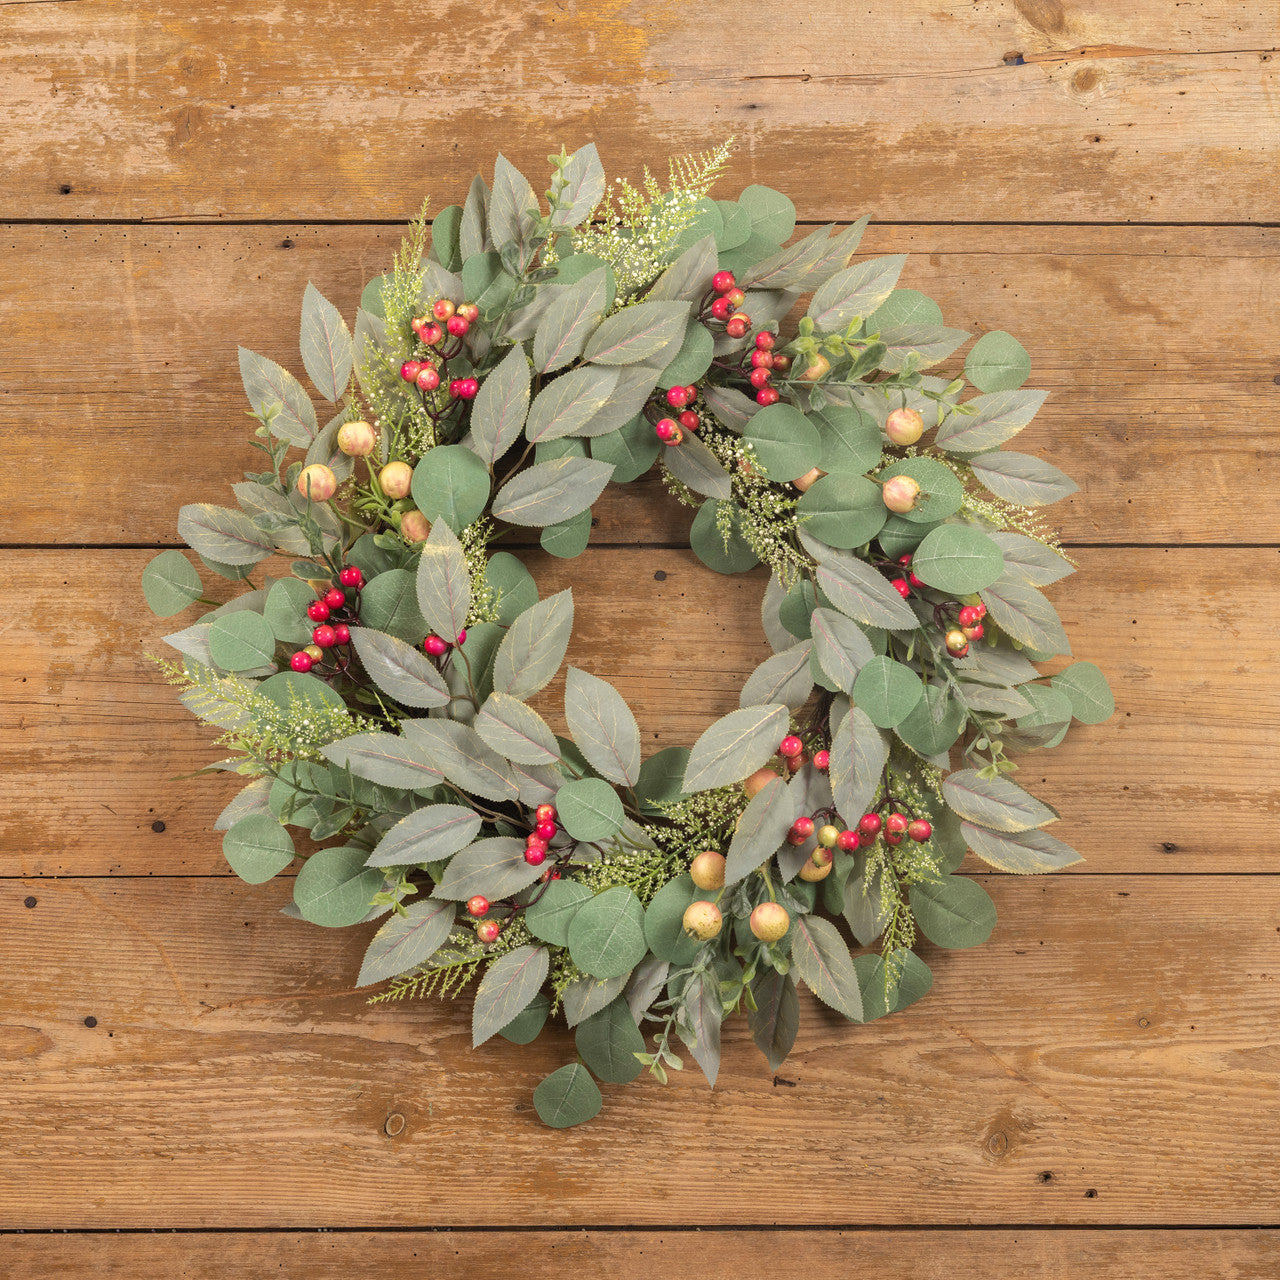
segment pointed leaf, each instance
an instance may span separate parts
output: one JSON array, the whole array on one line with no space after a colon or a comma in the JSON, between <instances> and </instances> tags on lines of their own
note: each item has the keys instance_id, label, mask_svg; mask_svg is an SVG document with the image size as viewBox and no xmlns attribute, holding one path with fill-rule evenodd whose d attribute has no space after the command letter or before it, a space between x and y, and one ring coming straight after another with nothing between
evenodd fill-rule
<instances>
[{"instance_id":1,"label":"pointed leaf","mask_svg":"<svg viewBox=\"0 0 1280 1280\"><path fill-rule=\"evenodd\" d=\"M484 702L473 723L477 732L488 746L509 761L533 765L558 763L560 757L554 736L542 717L525 703L500 691L494 691Z\"/></svg>"},{"instance_id":2,"label":"pointed leaf","mask_svg":"<svg viewBox=\"0 0 1280 1280\"><path fill-rule=\"evenodd\" d=\"M450 700L449 690L439 672L425 655L402 640L364 626L351 629L351 641L367 674L384 693L403 706L423 709L447 705Z\"/></svg>"},{"instance_id":3,"label":"pointed leaf","mask_svg":"<svg viewBox=\"0 0 1280 1280\"><path fill-rule=\"evenodd\" d=\"M521 240L537 216L538 204L530 182L500 153L496 158L493 185L488 204L488 222L491 239L495 247L500 248L509 242Z\"/></svg>"},{"instance_id":4,"label":"pointed leaf","mask_svg":"<svg viewBox=\"0 0 1280 1280\"><path fill-rule=\"evenodd\" d=\"M968 769L952 773L943 781L943 795L949 807L962 818L997 831L1014 833L1040 827L1056 820L1056 813L1006 777L982 778L976 770Z\"/></svg>"},{"instance_id":5,"label":"pointed leaf","mask_svg":"<svg viewBox=\"0 0 1280 1280\"><path fill-rule=\"evenodd\" d=\"M1037 586L1048 585L1074 573L1074 568L1063 555L1044 544L1024 535L1010 532L998 532L990 535L1001 551L1008 570Z\"/></svg>"},{"instance_id":6,"label":"pointed leaf","mask_svg":"<svg viewBox=\"0 0 1280 1280\"><path fill-rule=\"evenodd\" d=\"M483 380L473 405L471 420L471 440L473 449L489 469L506 453L521 435L529 409L531 373L523 347L517 344Z\"/></svg>"},{"instance_id":7,"label":"pointed leaf","mask_svg":"<svg viewBox=\"0 0 1280 1280\"><path fill-rule=\"evenodd\" d=\"M409 789L428 789L444 781L444 775L424 749L397 734L376 732L353 735L322 747L320 752L326 759L342 768L349 768L356 776L385 786Z\"/></svg>"},{"instance_id":8,"label":"pointed leaf","mask_svg":"<svg viewBox=\"0 0 1280 1280\"><path fill-rule=\"evenodd\" d=\"M732 484L730 475L721 462L702 440L689 432L679 446L667 446L662 453L663 464L672 475L693 491L709 497L725 500L732 496Z\"/></svg>"},{"instance_id":9,"label":"pointed leaf","mask_svg":"<svg viewBox=\"0 0 1280 1280\"><path fill-rule=\"evenodd\" d=\"M1057 468L1037 457L1016 452L999 450L975 456L969 461L975 476L990 492L1007 501L1024 506L1048 505L1078 491L1077 484Z\"/></svg>"},{"instance_id":10,"label":"pointed leaf","mask_svg":"<svg viewBox=\"0 0 1280 1280\"><path fill-rule=\"evenodd\" d=\"M723 1018L723 1007L720 997L719 982L714 972L704 971L693 975L682 995L683 1008L691 1027L692 1033L677 1024L680 1036L688 1047L712 1087L717 1079L721 1053L721 1025Z\"/></svg>"},{"instance_id":11,"label":"pointed leaf","mask_svg":"<svg viewBox=\"0 0 1280 1280\"><path fill-rule=\"evenodd\" d=\"M567 724L576 744L593 768L609 780L630 786L637 782L640 769L640 735L634 716L619 693L608 682L571 666L567 673L564 705Z\"/></svg>"},{"instance_id":12,"label":"pointed leaf","mask_svg":"<svg viewBox=\"0 0 1280 1280\"><path fill-rule=\"evenodd\" d=\"M822 669L843 692L850 693L861 668L875 655L870 642L857 624L840 613L820 607L811 614L811 625L813 648Z\"/></svg>"},{"instance_id":13,"label":"pointed leaf","mask_svg":"<svg viewBox=\"0 0 1280 1280\"><path fill-rule=\"evenodd\" d=\"M572 980L565 989L562 1004L566 1025L572 1028L604 1007L621 993L626 984L629 974L624 974L601 982L590 976L585 976Z\"/></svg>"},{"instance_id":14,"label":"pointed leaf","mask_svg":"<svg viewBox=\"0 0 1280 1280\"><path fill-rule=\"evenodd\" d=\"M980 590L979 595L987 607L994 622L1013 639L1038 651L1050 653L1070 654L1070 645L1064 629L1052 605L1040 592L1015 573L1007 571L991 585Z\"/></svg>"},{"instance_id":15,"label":"pointed leaf","mask_svg":"<svg viewBox=\"0 0 1280 1280\"><path fill-rule=\"evenodd\" d=\"M433 524L427 541L423 544L415 581L417 603L422 616L432 633L450 642L464 629L471 606L472 594L470 573L461 544L445 521L438 521Z\"/></svg>"},{"instance_id":16,"label":"pointed leaf","mask_svg":"<svg viewBox=\"0 0 1280 1280\"><path fill-rule=\"evenodd\" d=\"M239 351L239 365L245 392L254 410L261 415L274 404L280 407L271 424L272 434L304 448L309 445L319 430L314 407L302 386L294 376L274 361L241 347Z\"/></svg>"},{"instance_id":17,"label":"pointed leaf","mask_svg":"<svg viewBox=\"0 0 1280 1280\"><path fill-rule=\"evenodd\" d=\"M571 589L566 589L520 613L502 640L495 659L493 674L494 689L522 700L530 698L548 684L557 672L567 650L573 622L573 603Z\"/></svg>"},{"instance_id":18,"label":"pointed leaf","mask_svg":"<svg viewBox=\"0 0 1280 1280\"><path fill-rule=\"evenodd\" d=\"M651 301L633 304L606 318L592 335L584 351L585 358L594 363L614 366L644 362L657 363L657 358L665 353L674 354L674 346L682 340L690 305L686 302Z\"/></svg>"},{"instance_id":19,"label":"pointed leaf","mask_svg":"<svg viewBox=\"0 0 1280 1280\"><path fill-rule=\"evenodd\" d=\"M402 722L402 731L413 745L425 751L447 779L465 791L493 800L515 799L518 795L518 786L507 762L483 742L472 727L456 721L441 719L419 719Z\"/></svg>"},{"instance_id":20,"label":"pointed leaf","mask_svg":"<svg viewBox=\"0 0 1280 1280\"><path fill-rule=\"evenodd\" d=\"M213 504L189 504L180 508L177 525L178 535L204 559L232 566L253 565L276 551L271 538L260 530L246 514Z\"/></svg>"},{"instance_id":21,"label":"pointed leaf","mask_svg":"<svg viewBox=\"0 0 1280 1280\"><path fill-rule=\"evenodd\" d=\"M800 794L778 778L770 782L750 800L738 823L726 858L725 877L726 886L736 884L771 858L785 839L799 812Z\"/></svg>"},{"instance_id":22,"label":"pointed leaf","mask_svg":"<svg viewBox=\"0 0 1280 1280\"><path fill-rule=\"evenodd\" d=\"M303 301L300 346L304 367L313 384L325 399L335 403L340 400L346 389L350 378L353 350L351 334L338 309L308 281Z\"/></svg>"},{"instance_id":23,"label":"pointed leaf","mask_svg":"<svg viewBox=\"0 0 1280 1280\"><path fill-rule=\"evenodd\" d=\"M1083 861L1082 857L1072 848L1048 833L1040 830L1028 830L1010 834L1000 834L968 822L961 822L961 831L968 846L978 857L999 870L1017 874L1044 874Z\"/></svg>"},{"instance_id":24,"label":"pointed leaf","mask_svg":"<svg viewBox=\"0 0 1280 1280\"><path fill-rule=\"evenodd\" d=\"M829 771L837 810L847 825L853 825L862 815L880 783L882 771L888 758L888 740L859 707L853 707L841 722L831 745Z\"/></svg>"},{"instance_id":25,"label":"pointed leaf","mask_svg":"<svg viewBox=\"0 0 1280 1280\"><path fill-rule=\"evenodd\" d=\"M605 187L605 176L595 143L589 143L573 153L560 171L564 184L557 197L558 205L551 213L551 226L567 229L578 225L594 211L604 197Z\"/></svg>"},{"instance_id":26,"label":"pointed leaf","mask_svg":"<svg viewBox=\"0 0 1280 1280\"><path fill-rule=\"evenodd\" d=\"M549 954L544 946L523 945L502 956L490 965L476 992L472 1022L473 1048L485 1042L511 1022L536 996L549 971Z\"/></svg>"},{"instance_id":27,"label":"pointed leaf","mask_svg":"<svg viewBox=\"0 0 1280 1280\"><path fill-rule=\"evenodd\" d=\"M584 366L567 371L548 383L533 401L525 431L526 437L534 442L569 436L581 430L608 402L618 382L617 370Z\"/></svg>"},{"instance_id":28,"label":"pointed leaf","mask_svg":"<svg viewBox=\"0 0 1280 1280\"><path fill-rule=\"evenodd\" d=\"M548 307L540 319L534 339L533 352L534 367L544 374L570 363L580 356L588 338L601 321L606 305L605 268L601 267L564 289Z\"/></svg>"},{"instance_id":29,"label":"pointed leaf","mask_svg":"<svg viewBox=\"0 0 1280 1280\"><path fill-rule=\"evenodd\" d=\"M898 254L869 260L841 270L822 284L814 294L808 310L817 330L824 333L842 331L856 318L869 316L886 300L893 289L906 261L906 254Z\"/></svg>"},{"instance_id":30,"label":"pointed leaf","mask_svg":"<svg viewBox=\"0 0 1280 1280\"><path fill-rule=\"evenodd\" d=\"M494 902L518 892L539 878L542 873L542 868L530 866L524 859L525 846L522 841L509 837L495 837L474 842L453 855L432 895L436 899L463 901L479 893Z\"/></svg>"},{"instance_id":31,"label":"pointed leaf","mask_svg":"<svg viewBox=\"0 0 1280 1280\"><path fill-rule=\"evenodd\" d=\"M711 277L717 269L718 262L714 235L707 235L689 247L663 273L645 295L649 301L699 301L710 286Z\"/></svg>"},{"instance_id":32,"label":"pointed leaf","mask_svg":"<svg viewBox=\"0 0 1280 1280\"><path fill-rule=\"evenodd\" d=\"M802 706L813 690L813 680L810 674L810 655L813 642L805 640L779 653L775 654L758 666L745 683L740 698L740 706L747 707L753 705L783 702L794 712Z\"/></svg>"},{"instance_id":33,"label":"pointed leaf","mask_svg":"<svg viewBox=\"0 0 1280 1280\"><path fill-rule=\"evenodd\" d=\"M428 899L408 905L404 916L394 912L374 936L364 958L356 983L357 987L367 986L410 971L430 958L447 939L456 919L456 903Z\"/></svg>"},{"instance_id":34,"label":"pointed leaf","mask_svg":"<svg viewBox=\"0 0 1280 1280\"><path fill-rule=\"evenodd\" d=\"M765 1056L772 1071L778 1071L793 1047L799 1024L799 1005L795 983L790 974L780 974L771 968L761 967L750 985L755 1007L748 1009L748 1022L755 1042Z\"/></svg>"},{"instance_id":35,"label":"pointed leaf","mask_svg":"<svg viewBox=\"0 0 1280 1280\"><path fill-rule=\"evenodd\" d=\"M683 784L684 792L694 793L740 781L761 767L777 750L778 744L787 731L789 712L784 704L772 704L735 710L714 722L699 738L692 749Z\"/></svg>"},{"instance_id":36,"label":"pointed leaf","mask_svg":"<svg viewBox=\"0 0 1280 1280\"><path fill-rule=\"evenodd\" d=\"M612 464L576 457L566 457L535 465L520 472L504 485L495 498L491 514L511 524L527 527L541 527L562 522L591 507L608 482L613 470Z\"/></svg>"},{"instance_id":37,"label":"pointed leaf","mask_svg":"<svg viewBox=\"0 0 1280 1280\"><path fill-rule=\"evenodd\" d=\"M936 443L948 452L974 453L999 446L1023 429L1036 414L1049 394L1044 391L1014 390L982 395L965 402L965 407L974 411L971 417L952 414L938 427Z\"/></svg>"},{"instance_id":38,"label":"pointed leaf","mask_svg":"<svg viewBox=\"0 0 1280 1280\"><path fill-rule=\"evenodd\" d=\"M861 991L848 948L834 926L826 920L812 915L804 915L794 918L791 953L796 973L819 999L851 1020L861 1022L863 1015Z\"/></svg>"},{"instance_id":39,"label":"pointed leaf","mask_svg":"<svg viewBox=\"0 0 1280 1280\"><path fill-rule=\"evenodd\" d=\"M818 585L834 606L854 621L867 625L900 630L914 630L918 623L913 612L879 572L853 557L832 558L820 564L818 570Z\"/></svg>"}]
</instances>

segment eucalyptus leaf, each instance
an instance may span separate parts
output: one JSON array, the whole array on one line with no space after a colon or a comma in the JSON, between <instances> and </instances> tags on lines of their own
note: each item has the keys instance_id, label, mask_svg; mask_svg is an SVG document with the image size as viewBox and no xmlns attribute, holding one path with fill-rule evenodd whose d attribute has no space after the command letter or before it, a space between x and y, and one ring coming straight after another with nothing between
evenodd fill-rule
<instances>
[{"instance_id":1,"label":"eucalyptus leaf","mask_svg":"<svg viewBox=\"0 0 1280 1280\"><path fill-rule=\"evenodd\" d=\"M536 901L530 903L525 912L525 923L533 936L544 942L560 947L567 947L569 925L580 907L594 896L591 889L575 880L564 879L549 882Z\"/></svg>"},{"instance_id":2,"label":"eucalyptus leaf","mask_svg":"<svg viewBox=\"0 0 1280 1280\"><path fill-rule=\"evenodd\" d=\"M635 894L626 886L615 886L597 895L576 912L569 927L568 946L571 958L580 971L600 979L615 978L630 971L648 952L644 934L644 909Z\"/></svg>"},{"instance_id":3,"label":"eucalyptus leaf","mask_svg":"<svg viewBox=\"0 0 1280 1280\"><path fill-rule=\"evenodd\" d=\"M203 595L203 589L198 573L182 553L174 549L161 552L149 561L142 574L142 588L148 606L159 617L169 617L181 612Z\"/></svg>"},{"instance_id":4,"label":"eucalyptus leaf","mask_svg":"<svg viewBox=\"0 0 1280 1280\"><path fill-rule=\"evenodd\" d=\"M599 1079L607 1083L624 1084L636 1078L643 1069L635 1054L644 1052L645 1043L626 1001L617 996L612 1002L577 1025L575 1044L585 1063Z\"/></svg>"},{"instance_id":5,"label":"eucalyptus leaf","mask_svg":"<svg viewBox=\"0 0 1280 1280\"><path fill-rule=\"evenodd\" d=\"M271 813L252 813L237 819L226 832L222 846L224 856L236 875L249 884L260 884L268 881L289 865L295 855L293 840L287 831Z\"/></svg>"},{"instance_id":6,"label":"eucalyptus leaf","mask_svg":"<svg viewBox=\"0 0 1280 1280\"><path fill-rule=\"evenodd\" d=\"M884 729L893 728L902 723L922 699L924 686L916 672L886 656L874 656L864 664L855 681L851 692L855 703L877 727Z\"/></svg>"},{"instance_id":7,"label":"eucalyptus leaf","mask_svg":"<svg viewBox=\"0 0 1280 1280\"><path fill-rule=\"evenodd\" d=\"M574 1063L560 1068L545 1078L534 1091L533 1100L540 1119L551 1128L565 1128L586 1122L598 1115L603 1101L599 1089L584 1066Z\"/></svg>"},{"instance_id":8,"label":"eucalyptus leaf","mask_svg":"<svg viewBox=\"0 0 1280 1280\"><path fill-rule=\"evenodd\" d=\"M979 338L965 359L965 375L982 393L1014 390L1022 386L1030 374L1031 366L1030 358L1024 347L1008 333L1001 331L991 331Z\"/></svg>"},{"instance_id":9,"label":"eucalyptus leaf","mask_svg":"<svg viewBox=\"0 0 1280 1280\"><path fill-rule=\"evenodd\" d=\"M294 903L305 920L326 927L343 927L358 923L367 915L372 898L381 889L383 878L381 871L366 869L367 850L354 846L339 846L320 849L308 858L298 873L294 885Z\"/></svg>"},{"instance_id":10,"label":"eucalyptus leaf","mask_svg":"<svg viewBox=\"0 0 1280 1280\"><path fill-rule=\"evenodd\" d=\"M1103 673L1096 665L1086 662L1076 662L1051 679L1052 688L1065 694L1070 702L1072 713L1076 719L1085 724L1098 724L1108 719L1114 713L1115 707L1113 696Z\"/></svg>"},{"instance_id":11,"label":"eucalyptus leaf","mask_svg":"<svg viewBox=\"0 0 1280 1280\"><path fill-rule=\"evenodd\" d=\"M393 569L378 575L366 584L362 591L360 603L362 625L394 636L408 644L420 644L427 634L428 626L419 608L417 588L414 575L405 569Z\"/></svg>"},{"instance_id":12,"label":"eucalyptus leaf","mask_svg":"<svg viewBox=\"0 0 1280 1280\"><path fill-rule=\"evenodd\" d=\"M461 445L438 445L426 452L414 468L411 493L415 504L431 522L444 521L456 534L483 515L490 496L490 476L485 462L471 450Z\"/></svg>"},{"instance_id":13,"label":"eucalyptus leaf","mask_svg":"<svg viewBox=\"0 0 1280 1280\"><path fill-rule=\"evenodd\" d=\"M881 487L864 476L830 474L817 479L800 498L795 511L804 531L835 548L852 549L870 542L882 529L889 514L883 502Z\"/></svg>"},{"instance_id":14,"label":"eucalyptus leaf","mask_svg":"<svg viewBox=\"0 0 1280 1280\"><path fill-rule=\"evenodd\" d=\"M982 944L988 939L996 923L996 908L990 897L980 885L968 878L950 875L935 881L927 881L911 886L910 903L911 912L925 937L937 945L952 949L968 948Z\"/></svg>"},{"instance_id":15,"label":"eucalyptus leaf","mask_svg":"<svg viewBox=\"0 0 1280 1280\"><path fill-rule=\"evenodd\" d=\"M227 671L259 671L264 668L274 670L273 658L276 646L276 638L270 625L262 615L248 610L218 616L211 625L208 634L209 651L215 665Z\"/></svg>"},{"instance_id":16,"label":"eucalyptus leaf","mask_svg":"<svg viewBox=\"0 0 1280 1280\"><path fill-rule=\"evenodd\" d=\"M663 447L654 433L651 423L642 415L637 415L617 429L607 434L592 438L590 445L592 457L613 467L612 479L619 484L631 483L650 469Z\"/></svg>"},{"instance_id":17,"label":"eucalyptus leaf","mask_svg":"<svg viewBox=\"0 0 1280 1280\"><path fill-rule=\"evenodd\" d=\"M926 535L913 554L911 569L927 585L952 595L968 594L989 586L1003 575L1005 568L1000 548L989 536L968 525L943 524Z\"/></svg>"},{"instance_id":18,"label":"eucalyptus leaf","mask_svg":"<svg viewBox=\"0 0 1280 1280\"><path fill-rule=\"evenodd\" d=\"M790 481L802 476L816 466L821 455L821 442L817 429L798 408L787 403L779 402L763 408L753 415L743 430L744 441L752 447L754 456L771 480Z\"/></svg>"},{"instance_id":19,"label":"eucalyptus leaf","mask_svg":"<svg viewBox=\"0 0 1280 1280\"><path fill-rule=\"evenodd\" d=\"M558 790L555 801L560 825L575 839L583 841L602 840L614 835L622 828L625 816L622 803L614 789L605 781L595 778L584 778L565 783Z\"/></svg>"}]
</instances>

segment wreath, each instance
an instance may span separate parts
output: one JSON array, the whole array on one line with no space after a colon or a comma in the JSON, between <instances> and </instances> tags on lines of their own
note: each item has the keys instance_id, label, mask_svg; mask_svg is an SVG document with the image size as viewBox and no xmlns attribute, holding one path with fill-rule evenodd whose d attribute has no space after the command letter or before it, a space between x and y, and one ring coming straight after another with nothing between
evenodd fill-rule
<instances>
[{"instance_id":1,"label":"wreath","mask_svg":"<svg viewBox=\"0 0 1280 1280\"><path fill-rule=\"evenodd\" d=\"M896 287L904 254L849 264L867 221L798 238L791 200L757 184L730 202L708 196L730 148L671 162L669 184L616 182L611 195L594 145L553 156L545 206L519 171L499 155L491 186L476 176L463 203L415 220L390 272L366 287L353 329L311 284L302 300L300 356L313 388L338 411L323 427L304 385L272 360L241 348L240 367L265 468L232 486L237 506L184 505L177 530L206 569L252 589L218 605L183 552L164 550L144 570L143 593L157 615L217 605L167 640L181 660L160 662L188 709L220 730L230 757L208 767L251 779L216 821L230 868L259 885L302 858L287 913L328 928L380 920L357 979L381 1000L474 990L473 1041L531 1042L554 1012L575 1029L578 1060L551 1073L533 1092L539 1117L558 1128L590 1119L602 1106L599 1085L682 1068L678 1040L715 1084L722 1018L741 1007L772 1070L781 1066L798 1033L797 980L850 1021L868 1022L920 1000L933 981L914 944L971 948L991 934L996 910L980 884L956 873L967 851L1006 873L1047 873L1080 859L1044 828L1058 815L1011 780L1011 752L1056 745L1073 719L1094 725L1114 710L1103 673L1081 661L1046 679L1033 664L1070 651L1062 625L1040 588L1073 571L1038 511L1076 488L1056 467L1001 447L1033 418L1046 393L1021 388L1031 368L1024 348L1002 331L980 337L955 378L925 374L968 341L921 292ZM643 758L635 716L609 682L569 666L560 736L533 704L564 662L574 613L569 589L544 599L519 559L493 547L514 529L538 529L546 552L572 558L588 545L592 505L608 483L633 481L659 461L669 491L694 509L691 548L712 571L770 570L761 616L772 653L745 681L739 705L694 742ZM277 556L274 573L255 587L250 570Z\"/></svg>"}]
</instances>

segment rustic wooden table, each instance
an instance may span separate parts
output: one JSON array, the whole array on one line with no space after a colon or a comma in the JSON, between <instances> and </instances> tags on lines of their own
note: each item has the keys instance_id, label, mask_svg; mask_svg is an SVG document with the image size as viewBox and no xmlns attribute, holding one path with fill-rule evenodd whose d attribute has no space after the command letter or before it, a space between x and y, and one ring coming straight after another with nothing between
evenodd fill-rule
<instances>
[{"instance_id":1,"label":"rustic wooden table","mask_svg":"<svg viewBox=\"0 0 1280 1280\"><path fill-rule=\"evenodd\" d=\"M1274 3L1035 0L829 0L765 11L715 1L494 3L7 0L0 71L4 438L0 923L0 1227L0 1273L30 1277L683 1276L1085 1277L1273 1277L1280 1272L1280 856L1277 852L1280 368L1277 15ZM736 133L733 187L760 180L791 192L807 222L874 216L865 251L913 253L902 282L937 295L953 325L1019 334L1052 398L1024 442L1079 477L1082 491L1057 511L1082 572L1056 592L1077 653L1111 673L1119 715L1030 766L1087 864L1050 880L985 875L1002 923L983 949L934 955L935 992L903 1015L859 1029L810 1006L784 1088L735 1028L715 1093L693 1078L614 1090L599 1121L566 1133L544 1130L529 1108L530 1083L565 1058L561 1039L530 1055L497 1041L471 1052L465 1006L367 1006L350 985L364 942L281 918L286 883L251 889L229 875L211 825L231 788L182 776L211 758L209 744L145 661L166 628L143 609L137 575L156 547L171 545L180 501L217 500L248 460L235 343L295 364L296 309L307 279L352 312L361 284L384 266L425 190L446 204L498 148L533 173L552 149L594 138L615 171ZM766 650L755 619L760 581L714 578L686 551L688 517L650 480L601 500L592 548L576 563L528 557L548 591L572 583L579 607L574 661L619 683L654 747L686 741L734 704L742 676Z\"/></svg>"}]
</instances>

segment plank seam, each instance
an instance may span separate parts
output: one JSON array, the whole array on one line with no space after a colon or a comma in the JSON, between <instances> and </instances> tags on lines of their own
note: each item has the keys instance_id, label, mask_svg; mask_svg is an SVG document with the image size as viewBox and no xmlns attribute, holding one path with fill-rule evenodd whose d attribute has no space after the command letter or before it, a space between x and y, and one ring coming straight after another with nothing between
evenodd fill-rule
<instances>
[{"instance_id":1,"label":"plank seam","mask_svg":"<svg viewBox=\"0 0 1280 1280\"><path fill-rule=\"evenodd\" d=\"M676 1233L683 1235L735 1232L769 1234L788 1232L816 1233L873 1231L898 1234L926 1232L971 1232L990 1233L1014 1231L1094 1232L1173 1232L1280 1231L1280 1222L1145 1223L1059 1223L1034 1221L1010 1223L849 1223L776 1225L755 1223L692 1225L684 1224L623 1224L455 1225L320 1226L122 1227L0 1227L0 1236L31 1235L208 1235L378 1234L382 1235L451 1234L547 1234L580 1235L584 1232L603 1234L641 1234Z\"/></svg>"}]
</instances>

